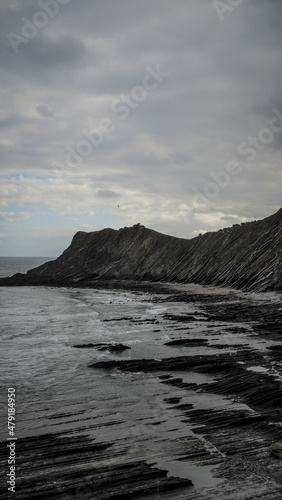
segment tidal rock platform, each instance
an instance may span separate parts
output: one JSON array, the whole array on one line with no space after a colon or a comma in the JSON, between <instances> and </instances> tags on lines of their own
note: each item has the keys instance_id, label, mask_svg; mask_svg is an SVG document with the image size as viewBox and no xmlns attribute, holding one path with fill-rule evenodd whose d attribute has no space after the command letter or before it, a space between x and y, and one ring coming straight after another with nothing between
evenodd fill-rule
<instances>
[{"instance_id":1,"label":"tidal rock platform","mask_svg":"<svg viewBox=\"0 0 282 500\"><path fill-rule=\"evenodd\" d=\"M95 353L100 346L107 349L101 353L108 358L85 365L85 371L90 374L94 389L100 375L105 375L104 381L110 382L110 394L105 392L104 397L108 399L102 412L95 399L89 401L87 411L69 401L69 411L56 413L50 410L48 419L37 434L18 438L17 444L17 499L86 499L105 500L109 499L178 500L280 500L282 493L281 457L282 429L282 303L279 294L256 295L203 287L201 293L179 285L164 288L161 294L159 285L148 294L148 303L154 306L146 315L131 312L129 305L126 314L115 315L110 309L103 319L104 323L119 332L122 345L128 344L128 329L139 329L141 337L146 339L140 352L155 354L136 357L136 347L115 352L107 350L110 344L77 344L70 347L76 353L88 351ZM2 441L0 449L1 469L5 470L7 458L7 443ZM3 499L11 498L4 478L0 483L0 494Z\"/></svg>"}]
</instances>

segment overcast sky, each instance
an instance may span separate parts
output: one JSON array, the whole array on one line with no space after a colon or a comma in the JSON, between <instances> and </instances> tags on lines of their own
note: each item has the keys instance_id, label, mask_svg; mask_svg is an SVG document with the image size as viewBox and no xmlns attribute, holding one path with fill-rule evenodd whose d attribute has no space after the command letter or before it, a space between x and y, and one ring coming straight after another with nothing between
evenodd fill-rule
<instances>
[{"instance_id":1,"label":"overcast sky","mask_svg":"<svg viewBox=\"0 0 282 500\"><path fill-rule=\"evenodd\" d=\"M0 11L1 172L0 251L1 256L58 256L69 244L76 230L93 231L107 227L118 228L139 223L161 232L186 238L245 221L263 218L277 211L281 206L282 98L282 2L278 0L227 0L220 2L209 0L75 0L1 0Z\"/></svg>"}]
</instances>

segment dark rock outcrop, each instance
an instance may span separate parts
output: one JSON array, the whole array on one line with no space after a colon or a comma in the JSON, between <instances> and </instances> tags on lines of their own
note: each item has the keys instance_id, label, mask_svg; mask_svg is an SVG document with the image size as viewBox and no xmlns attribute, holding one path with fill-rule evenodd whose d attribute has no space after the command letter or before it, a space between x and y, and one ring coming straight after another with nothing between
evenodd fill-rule
<instances>
[{"instance_id":1,"label":"dark rock outcrop","mask_svg":"<svg viewBox=\"0 0 282 500\"><path fill-rule=\"evenodd\" d=\"M129 346L126 346L120 343L116 344L106 343L92 343L88 344L81 344L75 345L72 347L79 348L87 349L90 348L95 348L99 350L100 351L119 352L120 352L131 349Z\"/></svg>"},{"instance_id":2,"label":"dark rock outcrop","mask_svg":"<svg viewBox=\"0 0 282 500\"><path fill-rule=\"evenodd\" d=\"M188 240L165 235L144 227L139 224L118 230L108 229L89 233L79 232L74 236L70 246L56 260L48 262L23 274L17 274L10 278L0 279L1 286L24 285L92 285L98 281L122 280L153 281L209 284L260 291L273 290L282 290L282 207L277 213L265 219L241 226L235 225L227 231L209 232L201 236Z\"/></svg>"},{"instance_id":3,"label":"dark rock outcrop","mask_svg":"<svg viewBox=\"0 0 282 500\"><path fill-rule=\"evenodd\" d=\"M167 476L167 471L149 465L142 461L123 462L120 456L120 463L110 463L112 452L112 443L94 443L86 436L68 437L55 434L49 434L41 436L33 436L17 440L17 455L19 466L17 467L16 498L20 500L56 499L67 500L87 500L91 499L100 500L128 500L136 498L146 498L151 495L155 498L159 498L167 492L173 492L176 496L178 491L191 491L193 499L196 495L191 480ZM3 500L12 498L11 492L8 491L6 479L0 480L0 495ZM7 461L7 445L4 441L0 446L0 462L4 471ZM99 462L104 462L102 466Z\"/></svg>"}]
</instances>

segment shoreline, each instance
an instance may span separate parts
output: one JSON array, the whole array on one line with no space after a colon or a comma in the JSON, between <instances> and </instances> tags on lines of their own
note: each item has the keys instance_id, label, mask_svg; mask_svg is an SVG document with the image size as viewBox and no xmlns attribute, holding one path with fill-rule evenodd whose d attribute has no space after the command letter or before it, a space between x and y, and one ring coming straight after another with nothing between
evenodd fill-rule
<instances>
[{"instance_id":1,"label":"shoreline","mask_svg":"<svg viewBox=\"0 0 282 500\"><path fill-rule=\"evenodd\" d=\"M204 499L207 493L214 500L245 499L247 494L266 500L280 499L282 490L281 461L270 453L270 444L282 440L282 367L281 363L282 345L281 333L282 313L280 301L257 301L236 290L211 288L199 285L176 285L178 290L172 290L167 283L157 285L132 283L128 289L121 283L119 289L151 294L155 305L171 303L170 312L161 313L158 324L148 314L142 321L152 322L151 328L165 329L171 339L167 346L168 353L174 351L173 357L163 355L161 359L143 358L131 358L129 350L126 355L113 354L112 359L85 366L85 370L106 371L109 375L121 377L128 375L137 388L149 387L148 400L152 399L155 418L130 422L130 434L115 441L102 441L67 431L63 433L22 438L17 441L21 466L18 476L17 498L65 498L82 499L94 494L97 500L112 498L170 499ZM121 330L134 323L133 318L114 318L109 312L109 317L103 320L120 324ZM5 449L2 441L0 461L3 465ZM119 428L120 423L114 422L109 429ZM191 304L195 305L193 313L188 313ZM207 479L208 487L200 485ZM57 472L53 468L54 460L57 464Z\"/></svg>"},{"instance_id":2,"label":"shoreline","mask_svg":"<svg viewBox=\"0 0 282 500\"><path fill-rule=\"evenodd\" d=\"M48 278L36 278L26 274L18 273L14 275L0 278L0 287L26 287L31 286L61 288L78 288L82 289L87 288L91 289L118 290L148 291L152 291L156 293L186 292L192 292L194 290L199 293L207 290L208 293L224 294L230 292L238 293L239 292L245 293L262 294L273 293L282 296L282 291L279 287L278 289L270 288L262 290L254 288L233 287L228 284L217 285L212 282L207 282L199 283L182 281L153 281L141 279L140 280L128 279L112 279L100 280L102 279L70 280L66 279L62 280L56 280Z\"/></svg>"}]
</instances>

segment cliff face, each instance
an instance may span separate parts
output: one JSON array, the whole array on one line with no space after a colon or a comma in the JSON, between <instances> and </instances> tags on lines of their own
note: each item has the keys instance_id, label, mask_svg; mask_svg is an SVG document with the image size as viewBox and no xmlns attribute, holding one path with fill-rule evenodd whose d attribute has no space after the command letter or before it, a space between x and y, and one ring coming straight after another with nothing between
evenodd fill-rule
<instances>
[{"instance_id":1,"label":"cliff face","mask_svg":"<svg viewBox=\"0 0 282 500\"><path fill-rule=\"evenodd\" d=\"M0 285L42 284L56 282L71 281L76 282L80 281L109 280L115 279L126 280L171 281L228 286L250 290L282 290L282 208L275 214L262 220L224 230L213 232L188 240L165 235L138 225L118 230L108 229L90 233L78 232L74 237L70 245L59 258L29 271L25 275L16 275L9 279L0 280Z\"/></svg>"}]
</instances>

